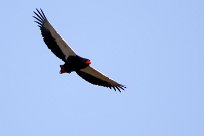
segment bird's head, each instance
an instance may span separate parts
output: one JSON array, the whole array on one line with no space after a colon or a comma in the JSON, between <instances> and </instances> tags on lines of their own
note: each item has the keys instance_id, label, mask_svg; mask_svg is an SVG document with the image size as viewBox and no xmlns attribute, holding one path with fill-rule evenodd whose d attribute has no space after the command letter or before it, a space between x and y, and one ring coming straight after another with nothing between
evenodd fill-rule
<instances>
[{"instance_id":1,"label":"bird's head","mask_svg":"<svg viewBox=\"0 0 204 136\"><path fill-rule=\"evenodd\" d=\"M90 59L85 58L78 56L77 57L87 66L91 64L91 63Z\"/></svg>"},{"instance_id":2,"label":"bird's head","mask_svg":"<svg viewBox=\"0 0 204 136\"><path fill-rule=\"evenodd\" d=\"M86 59L85 62L86 65L90 65L91 63L92 62L88 59Z\"/></svg>"}]
</instances>

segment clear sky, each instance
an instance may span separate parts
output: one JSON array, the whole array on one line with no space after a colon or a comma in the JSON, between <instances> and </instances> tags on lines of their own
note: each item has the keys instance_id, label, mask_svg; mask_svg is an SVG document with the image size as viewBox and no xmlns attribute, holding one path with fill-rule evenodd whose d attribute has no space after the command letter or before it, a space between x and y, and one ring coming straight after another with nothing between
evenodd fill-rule
<instances>
[{"instance_id":1,"label":"clear sky","mask_svg":"<svg viewBox=\"0 0 204 136\"><path fill-rule=\"evenodd\" d=\"M204 14L204 0L105 0L101 1L87 0L77 0L73 1L67 0L46 1L35 0L35 2L24 0L13 1L9 0L1 1L0 9L1 21L0 27L1 31L0 59L1 65L0 79L1 83L0 88L0 136L204 136ZM127 89L121 93L103 87L95 86L86 82L74 73L59 75L59 65L64 63L52 54L47 48L42 39L39 29L32 18L35 8L42 8L47 17L53 26L78 54L91 60L94 67L120 83L126 85Z\"/></svg>"}]
</instances>

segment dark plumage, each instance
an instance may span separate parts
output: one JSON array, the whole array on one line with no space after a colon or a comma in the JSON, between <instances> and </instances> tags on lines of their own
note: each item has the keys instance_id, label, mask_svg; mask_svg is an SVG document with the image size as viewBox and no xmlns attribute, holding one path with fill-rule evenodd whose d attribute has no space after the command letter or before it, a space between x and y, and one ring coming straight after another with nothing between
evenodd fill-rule
<instances>
[{"instance_id":1,"label":"dark plumage","mask_svg":"<svg viewBox=\"0 0 204 136\"><path fill-rule=\"evenodd\" d=\"M38 25L40 28L43 39L48 48L59 58L63 60L65 62L64 65L60 65L61 68L60 73L70 73L74 71L82 78L90 83L101 86L107 87L111 89L112 88L119 91L124 90L126 87L124 85L120 84L113 80L109 78L95 69L90 66L91 62L89 59L83 58L77 55L68 45L52 26L47 19L45 15L41 9L40 10L36 9L36 12L34 11L35 16L32 16L36 19L35 21Z\"/></svg>"}]
</instances>

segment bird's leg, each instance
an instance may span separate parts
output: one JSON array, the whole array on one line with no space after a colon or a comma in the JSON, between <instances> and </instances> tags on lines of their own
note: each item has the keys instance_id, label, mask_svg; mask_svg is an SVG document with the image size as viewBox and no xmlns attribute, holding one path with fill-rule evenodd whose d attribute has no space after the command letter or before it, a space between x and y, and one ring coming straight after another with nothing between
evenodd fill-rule
<instances>
[{"instance_id":1,"label":"bird's leg","mask_svg":"<svg viewBox=\"0 0 204 136\"><path fill-rule=\"evenodd\" d=\"M64 65L60 65L61 70L60 68L60 74L66 73L66 69L65 69Z\"/></svg>"},{"instance_id":2,"label":"bird's leg","mask_svg":"<svg viewBox=\"0 0 204 136\"><path fill-rule=\"evenodd\" d=\"M69 66L66 64L62 65L60 65L60 69L61 68L59 73L61 74L66 73L71 73L73 71L71 71Z\"/></svg>"}]
</instances>

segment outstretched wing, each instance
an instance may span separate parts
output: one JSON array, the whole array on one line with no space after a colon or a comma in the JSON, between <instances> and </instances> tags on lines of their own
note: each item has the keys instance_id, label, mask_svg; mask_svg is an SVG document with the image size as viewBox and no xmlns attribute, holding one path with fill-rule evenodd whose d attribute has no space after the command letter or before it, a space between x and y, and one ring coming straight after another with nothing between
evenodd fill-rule
<instances>
[{"instance_id":1,"label":"outstretched wing","mask_svg":"<svg viewBox=\"0 0 204 136\"><path fill-rule=\"evenodd\" d=\"M36 19L35 23L36 22L40 28L42 36L43 36L44 41L49 49L53 52L56 56L64 61L69 57L67 56L75 56L76 54L68 45L63 39L56 31L49 22L46 17L41 8L39 11L37 8L35 13L35 10L34 13L37 16L32 16Z\"/></svg>"},{"instance_id":2,"label":"outstretched wing","mask_svg":"<svg viewBox=\"0 0 204 136\"><path fill-rule=\"evenodd\" d=\"M113 88L116 92L116 89L121 92L121 88L123 91L126 87L124 85L120 84L113 80L109 78L95 69L89 66L85 68L75 72L77 73L77 74L85 80L93 84L101 86L107 87L111 89Z\"/></svg>"}]
</instances>

